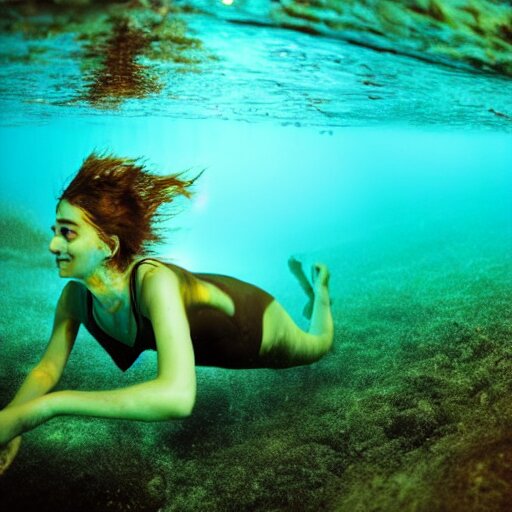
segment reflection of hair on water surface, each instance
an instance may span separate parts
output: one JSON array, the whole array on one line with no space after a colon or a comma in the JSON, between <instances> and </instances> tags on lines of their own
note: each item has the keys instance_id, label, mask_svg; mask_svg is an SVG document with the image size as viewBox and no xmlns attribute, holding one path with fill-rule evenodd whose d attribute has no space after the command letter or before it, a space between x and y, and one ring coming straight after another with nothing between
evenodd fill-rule
<instances>
[{"instance_id":1,"label":"reflection of hair on water surface","mask_svg":"<svg viewBox=\"0 0 512 512\"><path fill-rule=\"evenodd\" d=\"M198 50L201 46L200 40L185 37L186 25L180 20L166 16L139 20L135 17L115 17L111 19L112 31L106 41L98 43L94 40L88 44L83 67L90 61L91 69L86 71L87 89L84 98L95 106L108 108L118 106L124 98L143 98L160 92L162 88L162 81L150 65L140 63L140 59L168 61L187 66L179 71L190 71L190 67L201 62L200 58L188 55L188 50Z\"/></svg>"},{"instance_id":2,"label":"reflection of hair on water surface","mask_svg":"<svg viewBox=\"0 0 512 512\"><path fill-rule=\"evenodd\" d=\"M86 56L94 59L100 57L101 62L91 74L92 79L87 88L86 99L97 106L113 107L119 104L123 98L141 98L153 93L158 93L161 87L158 80L148 67L137 62L137 58L149 47L150 43L149 37L141 31L133 29L125 18L115 22L113 32L104 45L90 45Z\"/></svg>"},{"instance_id":3,"label":"reflection of hair on water surface","mask_svg":"<svg viewBox=\"0 0 512 512\"><path fill-rule=\"evenodd\" d=\"M185 67L178 70L182 72L193 70L193 66L201 62L201 57L189 55L189 51L201 50L201 41L185 36L187 28L183 21L170 14L152 16L138 11L134 11L128 16L115 16L110 19L112 26L111 32L103 42L97 42L101 35L88 43L83 65L87 86L84 98L96 107L110 108L118 106L124 99L135 98L140 99L160 92L164 83L150 64L156 60L178 64ZM139 61L144 58L149 63L143 64Z\"/></svg>"},{"instance_id":4,"label":"reflection of hair on water surface","mask_svg":"<svg viewBox=\"0 0 512 512\"><path fill-rule=\"evenodd\" d=\"M127 16L114 16L109 19L112 29L106 40L98 42L101 37L93 38L87 46L83 67L90 63L91 67L85 71L87 89L84 98L97 107L109 108L118 106L124 99L135 98L139 99L161 92L163 82L151 65L152 61L174 62L183 66L179 71L191 71L193 66L201 62L201 57L189 55L189 50L201 50L201 41L185 36L187 28L183 21L167 11L162 15L134 10ZM141 64L142 57L148 60L148 64Z\"/></svg>"}]
</instances>

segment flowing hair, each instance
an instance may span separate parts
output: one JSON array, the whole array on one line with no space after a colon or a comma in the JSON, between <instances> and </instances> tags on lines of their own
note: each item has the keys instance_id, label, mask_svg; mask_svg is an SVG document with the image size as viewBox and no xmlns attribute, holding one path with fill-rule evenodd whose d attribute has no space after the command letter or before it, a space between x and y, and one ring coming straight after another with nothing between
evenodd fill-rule
<instances>
[{"instance_id":1,"label":"flowing hair","mask_svg":"<svg viewBox=\"0 0 512 512\"><path fill-rule=\"evenodd\" d=\"M148 254L152 252L148 246L164 241L158 225L175 215L167 211L162 211L161 206L172 203L178 195L190 198L192 194L189 188L202 173L191 179L185 179L182 173L159 176L148 171L139 159L117 157L110 154L97 154L93 152L85 160L77 173L58 199L59 202L65 200L84 211L88 220L97 230L100 237L108 244L111 236L116 235L119 239L119 248L110 260L113 267L122 271L128 266L135 256Z\"/></svg>"}]
</instances>

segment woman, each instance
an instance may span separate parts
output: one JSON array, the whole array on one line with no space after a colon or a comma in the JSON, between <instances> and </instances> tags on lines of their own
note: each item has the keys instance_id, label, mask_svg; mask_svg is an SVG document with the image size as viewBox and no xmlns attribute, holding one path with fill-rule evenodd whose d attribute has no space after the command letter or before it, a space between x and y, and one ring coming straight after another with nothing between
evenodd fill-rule
<instances>
[{"instance_id":1,"label":"woman","mask_svg":"<svg viewBox=\"0 0 512 512\"><path fill-rule=\"evenodd\" d=\"M51 337L43 357L26 378L10 404L0 412L0 474L10 465L20 447L20 435L58 415L78 415L151 421L183 418L191 414L196 394L195 364L231 368L281 368L313 363L329 351L333 338L333 327L328 290L328 270L323 264L314 265L312 287L305 277L300 263L292 259L289 266L309 296L312 307L309 332L302 331L273 297L259 288L230 277L210 274L193 274L180 267L142 256L148 254L148 244L162 240L154 227L161 218L160 207L180 194L190 198L189 188L195 180L183 180L180 175L157 176L148 172L137 161L91 154L58 200L54 233L49 248L55 257L60 277L71 278L64 288L57 305ZM154 380L125 388L99 392L65 391L50 392L59 381L73 346L80 324L84 324L124 372L145 349L157 350L158 373Z\"/></svg>"}]
</instances>

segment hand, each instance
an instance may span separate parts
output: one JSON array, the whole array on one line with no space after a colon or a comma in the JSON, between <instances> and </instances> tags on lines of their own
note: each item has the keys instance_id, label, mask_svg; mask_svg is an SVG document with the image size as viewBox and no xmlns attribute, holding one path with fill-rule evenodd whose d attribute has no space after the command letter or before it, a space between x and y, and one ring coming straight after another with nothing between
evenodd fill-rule
<instances>
[{"instance_id":1,"label":"hand","mask_svg":"<svg viewBox=\"0 0 512 512\"><path fill-rule=\"evenodd\" d=\"M7 445L0 447L0 477L4 474L12 463L16 456L19 450L21 443L21 435L11 440Z\"/></svg>"}]
</instances>

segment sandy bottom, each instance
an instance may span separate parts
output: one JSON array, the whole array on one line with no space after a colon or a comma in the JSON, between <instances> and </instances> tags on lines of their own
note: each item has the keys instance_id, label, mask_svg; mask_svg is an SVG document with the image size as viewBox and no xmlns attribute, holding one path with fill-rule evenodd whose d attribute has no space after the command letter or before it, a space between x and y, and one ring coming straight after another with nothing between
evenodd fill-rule
<instances>
[{"instance_id":1,"label":"sandy bottom","mask_svg":"<svg viewBox=\"0 0 512 512\"><path fill-rule=\"evenodd\" d=\"M154 424L69 417L58 418L25 435L20 455L0 482L2 511L210 511L437 511L506 511L512 502L512 342L510 234L504 227L495 226L494 231L463 236L448 230L423 235L420 239L397 234L394 239L386 233L307 256L330 264L336 339L334 352L314 366L278 371L232 371L198 368L198 398L194 414L187 420ZM42 242L36 238L12 240L12 222L8 232L2 230L2 298L0 400L4 405L45 346L51 326L54 304L63 283L57 279ZM124 386L154 376L155 355L147 354L124 376L86 333L82 330L59 388L102 389ZM298 287L295 294L282 282L273 291L297 316L305 302Z\"/></svg>"}]
</instances>

